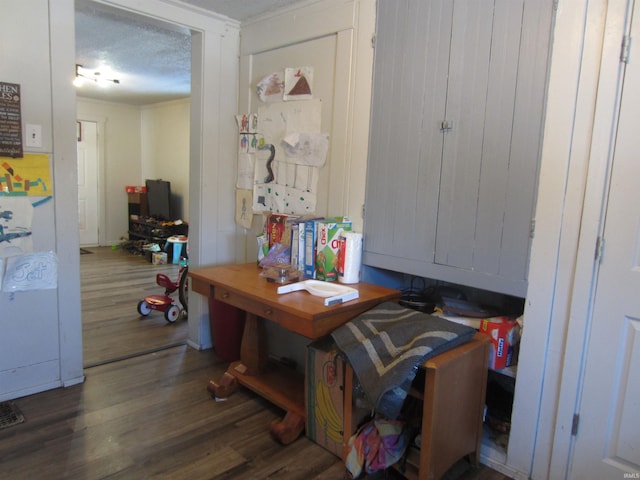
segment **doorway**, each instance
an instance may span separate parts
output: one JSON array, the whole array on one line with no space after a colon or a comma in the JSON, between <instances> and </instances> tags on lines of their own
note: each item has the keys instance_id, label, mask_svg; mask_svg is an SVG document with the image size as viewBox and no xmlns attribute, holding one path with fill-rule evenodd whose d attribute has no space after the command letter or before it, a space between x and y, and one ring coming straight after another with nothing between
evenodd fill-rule
<instances>
[{"instance_id":1,"label":"doorway","mask_svg":"<svg viewBox=\"0 0 640 480\"><path fill-rule=\"evenodd\" d=\"M188 334L187 320L181 319L173 324L168 324L162 314L141 318L137 311L137 303L147 295L162 294L165 290L156 283L156 275L162 273L175 280L179 269L178 265L153 265L143 252L132 253L121 248L128 236L128 218L126 185L142 185L145 178L156 178L160 175L166 180L171 180L163 166L144 165L144 157L155 158L160 155L146 154L144 143L150 144L148 151L158 147L155 141L161 134L152 135L156 123L171 125L171 117L176 109L175 103L164 109L162 100L148 106L140 99L132 99L129 104L120 97L108 98L109 92L118 93L117 88L105 88L97 99L84 92L78 110L78 208L80 231L80 244L84 254L80 256L81 272L83 351L85 368L184 344ZM178 170L187 173L173 184L184 198L188 198L188 174L189 148L183 154L186 167ZM97 15L107 15L110 22L123 21L123 12L100 4ZM181 143L172 138L174 145L188 145L189 127L188 108L185 122L184 108L178 111L182 114L175 122L186 126L185 141ZM141 39L127 51L130 55L143 56L152 52ZM109 58L110 49L123 48L121 44L106 41L100 48L100 55ZM149 29L156 31L161 28L160 23L149 16ZM135 24L144 28L145 16L136 15ZM84 15L78 15L78 21L88 21L84 9ZM129 26L123 23L122 29L116 25L114 29L120 32ZM77 49L83 48L77 35ZM172 160L176 159L177 153L172 151ZM94 2L84 2L85 7Z\"/></svg>"}]
</instances>

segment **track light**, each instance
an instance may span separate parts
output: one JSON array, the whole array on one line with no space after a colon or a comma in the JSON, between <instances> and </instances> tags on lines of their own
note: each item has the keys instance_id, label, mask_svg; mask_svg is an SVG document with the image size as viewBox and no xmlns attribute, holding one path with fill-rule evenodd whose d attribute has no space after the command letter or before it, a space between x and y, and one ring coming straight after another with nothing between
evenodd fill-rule
<instances>
[{"instance_id":1,"label":"track light","mask_svg":"<svg viewBox=\"0 0 640 480\"><path fill-rule=\"evenodd\" d=\"M94 82L99 85L106 86L108 83L119 84L121 83L118 79L108 78L104 76L99 70L92 70L84 68L82 65L76 64L76 69L75 71L76 75L73 83L76 87L80 87L86 80Z\"/></svg>"}]
</instances>

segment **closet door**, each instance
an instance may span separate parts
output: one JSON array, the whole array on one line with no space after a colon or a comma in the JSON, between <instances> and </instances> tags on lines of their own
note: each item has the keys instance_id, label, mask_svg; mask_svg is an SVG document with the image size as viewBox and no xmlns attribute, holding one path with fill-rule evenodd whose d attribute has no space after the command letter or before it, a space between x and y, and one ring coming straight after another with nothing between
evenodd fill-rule
<instances>
[{"instance_id":1,"label":"closet door","mask_svg":"<svg viewBox=\"0 0 640 480\"><path fill-rule=\"evenodd\" d=\"M537 179L552 8L552 0L452 0L432 1L379 2L365 220L364 264L524 297L525 293L533 210Z\"/></svg>"},{"instance_id":2,"label":"closet door","mask_svg":"<svg viewBox=\"0 0 640 480\"><path fill-rule=\"evenodd\" d=\"M439 127L445 110L452 4L450 0L411 1L378 1L373 96L367 186L365 229L367 250L384 264L398 267L393 258L402 263L415 261L432 263L435 246L435 230L443 137Z\"/></svg>"},{"instance_id":3,"label":"closet door","mask_svg":"<svg viewBox=\"0 0 640 480\"><path fill-rule=\"evenodd\" d=\"M436 263L496 275L500 275L500 260L503 243L503 229L511 227L503 221L508 202L524 203L516 196L509 198L508 184L517 180L510 177L511 146L514 117L524 4L524 0L475 0L454 2L446 112L446 121L454 126L444 134L441 185L437 224ZM528 239L525 237L520 249L523 259L528 255ZM523 214L530 217L530 198L525 198ZM533 157L531 175L535 174L536 161ZM524 280L524 272L520 271L518 276Z\"/></svg>"}]
</instances>

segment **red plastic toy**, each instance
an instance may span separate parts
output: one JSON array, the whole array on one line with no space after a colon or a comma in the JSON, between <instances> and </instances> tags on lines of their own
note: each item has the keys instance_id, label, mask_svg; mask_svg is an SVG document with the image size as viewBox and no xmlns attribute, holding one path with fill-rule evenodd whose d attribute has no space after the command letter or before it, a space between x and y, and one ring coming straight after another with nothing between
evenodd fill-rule
<instances>
[{"instance_id":1,"label":"red plastic toy","mask_svg":"<svg viewBox=\"0 0 640 480\"><path fill-rule=\"evenodd\" d=\"M147 296L137 304L137 312L144 317L148 316L153 310L164 312L165 319L170 323L173 323L181 317L186 319L188 307L188 266L187 259L180 259L180 267L177 281L173 281L166 275L159 272L156 276L156 283L165 289L164 295L160 295L156 294ZM178 299L181 305L180 307L170 295L176 291L178 289Z\"/></svg>"}]
</instances>

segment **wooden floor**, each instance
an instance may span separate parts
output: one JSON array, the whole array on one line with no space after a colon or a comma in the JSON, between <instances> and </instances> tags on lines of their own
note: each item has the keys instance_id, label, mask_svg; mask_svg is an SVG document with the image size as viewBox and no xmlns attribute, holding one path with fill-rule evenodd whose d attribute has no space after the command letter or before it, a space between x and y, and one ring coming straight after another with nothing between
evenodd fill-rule
<instances>
[{"instance_id":1,"label":"wooden floor","mask_svg":"<svg viewBox=\"0 0 640 480\"><path fill-rule=\"evenodd\" d=\"M90 334L92 345L112 345L94 358L113 357L108 361L94 361L99 364L85 369L86 380L84 384L17 399L15 403L26 419L24 423L0 429L0 478L15 479L186 479L219 479L338 480L347 478L344 467L336 457L304 437L287 446L280 445L269 436L268 427L272 420L281 416L283 412L242 387L225 402L215 402L206 390L206 382L223 374L227 365L218 359L213 350L199 352L183 344L144 354L124 353L109 336L123 336L119 328L100 328L93 324ZM176 325L163 324L164 318L139 320L127 311L136 307L123 299L112 299L117 314L107 315L109 308L105 300L103 321L116 323L128 317L129 325L138 324L171 332L164 341L170 342L178 338ZM446 477L462 480L506 480L504 476L485 467L471 469L461 464ZM123 296L140 283L126 274L120 279L130 287L122 286L119 295ZM82 256L82 267L98 258L89 254ZM100 291L98 277L91 279L93 295ZM382 472L374 478L399 478L397 474ZM114 262L108 267L117 271L128 270ZM102 291L114 292L115 286L104 286ZM134 347L144 341L123 341ZM88 285L83 285L83 296Z\"/></svg>"},{"instance_id":2,"label":"wooden floor","mask_svg":"<svg viewBox=\"0 0 640 480\"><path fill-rule=\"evenodd\" d=\"M135 255L120 249L113 250L109 247L85 248L91 253L80 255L83 332L83 350L84 366L88 367L142 353L184 343L187 337L187 320L179 320L172 324L166 321L162 312L153 311L149 316L141 318L137 311L137 303L148 294L163 294L164 289L156 284L156 273L163 273L176 280L179 267L173 264L161 265L153 265L140 255ZM177 292L172 296L177 298Z\"/></svg>"}]
</instances>

